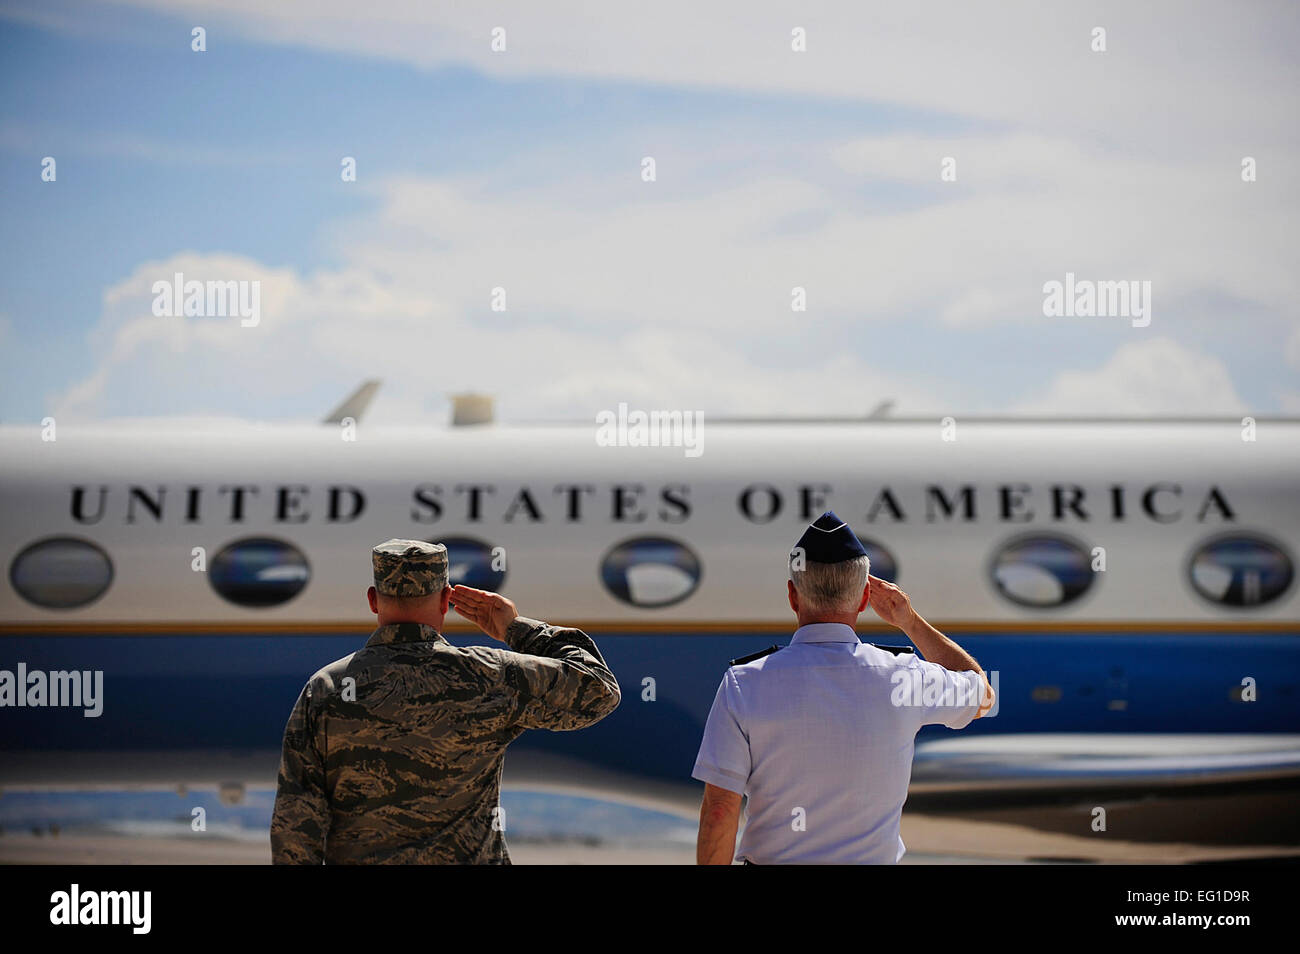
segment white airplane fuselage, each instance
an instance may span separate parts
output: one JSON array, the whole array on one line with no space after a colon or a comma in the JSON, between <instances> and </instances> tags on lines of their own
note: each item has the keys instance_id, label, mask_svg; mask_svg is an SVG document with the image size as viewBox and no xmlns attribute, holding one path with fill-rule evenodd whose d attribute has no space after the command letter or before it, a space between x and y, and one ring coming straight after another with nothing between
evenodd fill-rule
<instances>
[{"instance_id":1,"label":"white airplane fuselage","mask_svg":"<svg viewBox=\"0 0 1300 954\"><path fill-rule=\"evenodd\" d=\"M1300 733L1300 598L1291 557L1300 538L1300 422L1262 420L1252 442L1235 422L967 422L945 432L938 422L708 425L698 457L673 446L599 446L593 426L359 428L350 441L338 427L62 427L51 442L36 428L0 428L0 555L8 571L0 592L0 670L103 671L103 713L0 707L0 749L45 750L274 749L297 692L313 670L358 648L374 624L365 601L372 545L394 536L452 542L452 576L471 585L497 585L528 615L583 628L594 637L623 686L623 705L599 726L574 734L529 733L526 743L636 773L686 778L715 687L729 659L787 640L795 625L786 600L786 558L805 525L829 508L849 522L873 554L873 573L897 579L920 611L998 675L999 711L966 733ZM869 610L861 619L863 639L903 645ZM453 613L452 639L474 639Z\"/></svg>"}]
</instances>

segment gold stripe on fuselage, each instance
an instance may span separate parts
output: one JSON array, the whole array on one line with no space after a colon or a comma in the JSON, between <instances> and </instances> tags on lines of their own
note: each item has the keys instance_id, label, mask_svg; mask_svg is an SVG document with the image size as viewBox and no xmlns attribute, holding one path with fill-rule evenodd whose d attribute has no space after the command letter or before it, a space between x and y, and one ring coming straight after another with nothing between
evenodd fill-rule
<instances>
[{"instance_id":1,"label":"gold stripe on fuselage","mask_svg":"<svg viewBox=\"0 0 1300 954\"><path fill-rule=\"evenodd\" d=\"M0 624L0 635L190 635L213 634L370 634L374 623L329 621L293 622L275 620L171 623L159 622L90 623L65 620ZM938 621L933 624L942 631L969 633L1025 633L1042 632L1087 633L1154 632L1243 634L1300 633L1300 620L1223 620L1103 621ZM794 621L762 621L730 622L686 620L678 621L584 621L550 620L557 625L574 626L593 634L698 634L748 634L793 633ZM855 628L859 632L878 635L899 634L895 628L879 624L864 624ZM465 624L452 624L444 631L451 635L470 635L478 631Z\"/></svg>"}]
</instances>

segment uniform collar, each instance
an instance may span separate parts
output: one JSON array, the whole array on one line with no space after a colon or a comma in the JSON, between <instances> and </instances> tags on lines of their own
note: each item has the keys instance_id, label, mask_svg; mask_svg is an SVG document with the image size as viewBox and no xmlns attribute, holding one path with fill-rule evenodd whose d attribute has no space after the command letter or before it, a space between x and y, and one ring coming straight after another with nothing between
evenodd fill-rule
<instances>
[{"instance_id":1,"label":"uniform collar","mask_svg":"<svg viewBox=\"0 0 1300 954\"><path fill-rule=\"evenodd\" d=\"M381 625L376 628L366 643L367 647L384 644L417 642L424 641L446 641L434 627L428 625L408 622Z\"/></svg>"},{"instance_id":2,"label":"uniform collar","mask_svg":"<svg viewBox=\"0 0 1300 954\"><path fill-rule=\"evenodd\" d=\"M852 628L846 624L840 623L813 623L799 627L792 636L791 644L802 643L848 643L859 644L860 640Z\"/></svg>"}]
</instances>

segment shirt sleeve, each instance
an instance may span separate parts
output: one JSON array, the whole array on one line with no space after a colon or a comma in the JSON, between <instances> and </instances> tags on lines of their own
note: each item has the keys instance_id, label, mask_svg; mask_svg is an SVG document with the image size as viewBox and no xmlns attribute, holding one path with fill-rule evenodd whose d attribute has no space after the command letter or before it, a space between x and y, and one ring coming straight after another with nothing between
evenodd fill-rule
<instances>
[{"instance_id":1,"label":"shirt sleeve","mask_svg":"<svg viewBox=\"0 0 1300 954\"><path fill-rule=\"evenodd\" d=\"M913 675L913 704L917 706L921 717L919 725L939 724L954 729L964 728L973 720L978 712L983 697L983 679L978 671L954 671L914 656L912 662L915 669L919 670L919 678Z\"/></svg>"},{"instance_id":2,"label":"shirt sleeve","mask_svg":"<svg viewBox=\"0 0 1300 954\"><path fill-rule=\"evenodd\" d=\"M298 697L285 729L271 828L272 864L319 864L323 862L331 812L325 790L325 771L323 759L316 743L314 722L311 711L312 686L308 682Z\"/></svg>"},{"instance_id":3,"label":"shirt sleeve","mask_svg":"<svg viewBox=\"0 0 1300 954\"><path fill-rule=\"evenodd\" d=\"M519 694L520 708L516 722L524 728L540 728L562 731L584 728L599 721L615 709L622 698L617 681L591 638L580 630L549 625L541 621L520 616L507 628L506 641L515 652L507 655L506 678Z\"/></svg>"},{"instance_id":4,"label":"shirt sleeve","mask_svg":"<svg viewBox=\"0 0 1300 954\"><path fill-rule=\"evenodd\" d=\"M740 687L734 675L728 669L721 682L707 720L702 741L692 774L693 778L738 794L745 794L752 766L748 737L740 719Z\"/></svg>"}]
</instances>

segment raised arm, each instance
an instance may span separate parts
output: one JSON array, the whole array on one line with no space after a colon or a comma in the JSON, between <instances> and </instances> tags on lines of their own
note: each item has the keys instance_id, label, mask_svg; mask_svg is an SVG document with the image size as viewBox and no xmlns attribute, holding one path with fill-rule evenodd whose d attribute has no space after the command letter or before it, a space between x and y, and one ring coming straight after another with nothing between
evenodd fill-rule
<instances>
[{"instance_id":1,"label":"raised arm","mask_svg":"<svg viewBox=\"0 0 1300 954\"><path fill-rule=\"evenodd\" d=\"M869 575L870 606L882 620L901 629L913 643L924 659L954 672L974 671L980 674L983 685L983 693L976 719L984 716L994 705L994 692L979 664L960 646L925 620L912 606L909 597L898 586Z\"/></svg>"},{"instance_id":2,"label":"raised arm","mask_svg":"<svg viewBox=\"0 0 1300 954\"><path fill-rule=\"evenodd\" d=\"M590 636L575 628L551 626L537 619L519 616L514 602L498 594L457 585L452 598L457 611L480 627L486 634L506 643L518 655L511 658L507 676L519 692L522 703L518 720L525 728L543 728L559 731L578 729L594 724L617 707L622 696L616 680Z\"/></svg>"}]
</instances>

